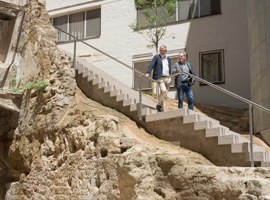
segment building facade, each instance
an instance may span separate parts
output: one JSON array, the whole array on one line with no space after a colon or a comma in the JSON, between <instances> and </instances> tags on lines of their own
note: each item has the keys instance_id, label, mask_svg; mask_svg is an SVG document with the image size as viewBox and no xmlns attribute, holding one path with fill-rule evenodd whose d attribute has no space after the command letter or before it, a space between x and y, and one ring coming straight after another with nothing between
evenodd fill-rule
<instances>
[{"instance_id":1,"label":"building facade","mask_svg":"<svg viewBox=\"0 0 270 200\"><path fill-rule=\"evenodd\" d=\"M247 4L245 0L177 0L176 13L174 17L168 20L167 27L167 34L159 44L166 44L168 49L168 54L176 63L179 50L185 50L188 54L189 61L193 64L196 74L205 79L248 99L250 99L250 82L248 38ZM145 73L147 65L155 53L155 49L151 49L146 46L150 43L141 35L131 30L130 26L135 20L139 23L143 23L143 18L142 11L136 8L135 0L72 0L68 1L62 0L47 0L47 9L54 25L86 42L129 65L129 66ZM138 76L131 70L125 67L83 44L77 43L77 54L98 66L100 68L131 87L138 88ZM246 107L245 104L214 89L202 84L197 81L194 87L195 102L205 104L210 104L223 106L242 107ZM59 47L73 53L74 42L71 37L62 32L58 32ZM145 89L150 89L150 83L144 80L143 85ZM175 89L172 87L170 91L170 96L175 97Z\"/></svg>"},{"instance_id":2,"label":"building facade","mask_svg":"<svg viewBox=\"0 0 270 200\"><path fill-rule=\"evenodd\" d=\"M251 83L251 97L253 101L267 108L270 108L270 1L266 0L248 0L248 25L250 49L250 61ZM254 109L254 115L255 133L260 132L266 141L270 144L270 114L257 109Z\"/></svg>"}]
</instances>

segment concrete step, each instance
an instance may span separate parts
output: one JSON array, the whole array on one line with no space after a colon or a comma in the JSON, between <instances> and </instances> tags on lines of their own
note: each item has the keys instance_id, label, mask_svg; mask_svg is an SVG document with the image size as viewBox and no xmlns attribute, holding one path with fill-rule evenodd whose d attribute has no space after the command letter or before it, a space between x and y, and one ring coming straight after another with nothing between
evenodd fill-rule
<instances>
[{"instance_id":1,"label":"concrete step","mask_svg":"<svg viewBox=\"0 0 270 200\"><path fill-rule=\"evenodd\" d=\"M113 86L109 84L108 85L104 87L104 93L110 92L111 91L115 89L114 86Z\"/></svg>"},{"instance_id":2,"label":"concrete step","mask_svg":"<svg viewBox=\"0 0 270 200\"><path fill-rule=\"evenodd\" d=\"M159 112L155 109L150 108L150 112L149 115L153 115Z\"/></svg>"},{"instance_id":3,"label":"concrete step","mask_svg":"<svg viewBox=\"0 0 270 200\"><path fill-rule=\"evenodd\" d=\"M104 81L100 81L102 82L98 83L98 89L100 89L105 88L108 84L108 82Z\"/></svg>"},{"instance_id":4,"label":"concrete step","mask_svg":"<svg viewBox=\"0 0 270 200\"><path fill-rule=\"evenodd\" d=\"M110 97L112 97L117 96L121 94L121 91L117 89L113 89L115 90L111 90L110 93Z\"/></svg>"},{"instance_id":5,"label":"concrete step","mask_svg":"<svg viewBox=\"0 0 270 200\"><path fill-rule=\"evenodd\" d=\"M153 114L148 115L145 117L145 121L148 122L162 120L166 119L170 119L180 117L186 116L187 114L187 110L183 108L181 109L176 110L172 111L158 112L157 112Z\"/></svg>"},{"instance_id":6,"label":"concrete step","mask_svg":"<svg viewBox=\"0 0 270 200\"><path fill-rule=\"evenodd\" d=\"M86 68L82 65L78 65L75 69L76 69L78 74L80 74L84 73L84 72Z\"/></svg>"},{"instance_id":7,"label":"concrete step","mask_svg":"<svg viewBox=\"0 0 270 200\"><path fill-rule=\"evenodd\" d=\"M82 68L81 72L82 70L82 77L84 78L88 77L89 73L89 70L86 68Z\"/></svg>"},{"instance_id":8,"label":"concrete step","mask_svg":"<svg viewBox=\"0 0 270 200\"><path fill-rule=\"evenodd\" d=\"M194 122L194 130L200 130L214 128L219 126L220 124L219 122L210 120L206 120L202 121Z\"/></svg>"},{"instance_id":9,"label":"concrete step","mask_svg":"<svg viewBox=\"0 0 270 200\"><path fill-rule=\"evenodd\" d=\"M129 105L130 109L128 110L132 111L130 112L137 111L138 106L137 102L136 104L133 104Z\"/></svg>"},{"instance_id":10,"label":"concrete step","mask_svg":"<svg viewBox=\"0 0 270 200\"><path fill-rule=\"evenodd\" d=\"M270 161L266 161L268 162L261 162L261 167L270 167Z\"/></svg>"},{"instance_id":11,"label":"concrete step","mask_svg":"<svg viewBox=\"0 0 270 200\"><path fill-rule=\"evenodd\" d=\"M134 102L134 99L126 98L128 99L123 100L123 105L124 107L128 106L132 104L135 104L137 102Z\"/></svg>"},{"instance_id":12,"label":"concrete step","mask_svg":"<svg viewBox=\"0 0 270 200\"><path fill-rule=\"evenodd\" d=\"M198 120L198 114L189 114L183 117L183 122L184 124L197 122Z\"/></svg>"},{"instance_id":13,"label":"concrete step","mask_svg":"<svg viewBox=\"0 0 270 200\"><path fill-rule=\"evenodd\" d=\"M229 130L227 127L222 126L218 126L218 127L211 128L207 128L205 131L206 133L206 137L215 137L220 136L227 135Z\"/></svg>"},{"instance_id":14,"label":"concrete step","mask_svg":"<svg viewBox=\"0 0 270 200\"><path fill-rule=\"evenodd\" d=\"M118 102L119 101L123 101L127 99L127 95L125 94L120 94L116 96L116 101Z\"/></svg>"},{"instance_id":15,"label":"concrete step","mask_svg":"<svg viewBox=\"0 0 270 200\"><path fill-rule=\"evenodd\" d=\"M141 113L142 117L143 116L149 115L150 111L149 108L142 108Z\"/></svg>"},{"instance_id":16,"label":"concrete step","mask_svg":"<svg viewBox=\"0 0 270 200\"><path fill-rule=\"evenodd\" d=\"M248 140L242 143L237 143L232 145L232 152L250 152L250 141ZM253 151L255 152L264 151L266 150L262 147L255 144L253 144Z\"/></svg>"},{"instance_id":17,"label":"concrete step","mask_svg":"<svg viewBox=\"0 0 270 200\"><path fill-rule=\"evenodd\" d=\"M92 72L90 70L88 74L87 81L89 81L90 82L94 80L95 76L96 75Z\"/></svg>"},{"instance_id":18,"label":"concrete step","mask_svg":"<svg viewBox=\"0 0 270 200\"><path fill-rule=\"evenodd\" d=\"M264 161L266 161L264 162L270 161L270 153L264 148L255 144L253 144L253 155L259 158L264 158L259 161ZM232 145L232 152L246 152L250 155L249 156L251 155L250 142L246 142L244 143L236 144ZM255 161L258 161L258 160L259 159L255 160L255 157L254 160Z\"/></svg>"},{"instance_id":19,"label":"concrete step","mask_svg":"<svg viewBox=\"0 0 270 200\"><path fill-rule=\"evenodd\" d=\"M132 104L136 104L136 99L130 98L131 97L127 94L126 93L126 97L123 101L123 105L124 107L128 106Z\"/></svg>"},{"instance_id":20,"label":"concrete step","mask_svg":"<svg viewBox=\"0 0 270 200\"><path fill-rule=\"evenodd\" d=\"M75 66L74 67L75 70L78 70L79 68L83 68L83 65L81 63L77 61ZM73 59L72 62L73 64Z\"/></svg>"},{"instance_id":21,"label":"concrete step","mask_svg":"<svg viewBox=\"0 0 270 200\"><path fill-rule=\"evenodd\" d=\"M220 125L219 121L218 121L200 113L197 113L193 111L189 110L188 109L186 117L185 115L183 121L184 124L193 123L194 123L194 130L198 130L214 128L220 126Z\"/></svg>"},{"instance_id":22,"label":"concrete step","mask_svg":"<svg viewBox=\"0 0 270 200\"><path fill-rule=\"evenodd\" d=\"M265 153L267 152L253 152L253 161L256 162L266 162L266 157ZM249 153L251 152L247 153L247 160L250 161L251 161L251 153Z\"/></svg>"},{"instance_id":23,"label":"concrete step","mask_svg":"<svg viewBox=\"0 0 270 200\"><path fill-rule=\"evenodd\" d=\"M226 135L218 136L218 144L221 145L234 144L238 143L238 137L239 136L235 135L231 134L233 135Z\"/></svg>"},{"instance_id":24,"label":"concrete step","mask_svg":"<svg viewBox=\"0 0 270 200\"><path fill-rule=\"evenodd\" d=\"M101 79L96 73L92 82L93 85L99 84L101 81Z\"/></svg>"},{"instance_id":25,"label":"concrete step","mask_svg":"<svg viewBox=\"0 0 270 200\"><path fill-rule=\"evenodd\" d=\"M184 116L184 118L183 122L186 123L192 123L202 121L209 120L207 121L212 121L213 123L214 125L214 123L219 124L219 121L209 117L201 113L198 113L194 111L187 109L187 114L188 115Z\"/></svg>"}]
</instances>

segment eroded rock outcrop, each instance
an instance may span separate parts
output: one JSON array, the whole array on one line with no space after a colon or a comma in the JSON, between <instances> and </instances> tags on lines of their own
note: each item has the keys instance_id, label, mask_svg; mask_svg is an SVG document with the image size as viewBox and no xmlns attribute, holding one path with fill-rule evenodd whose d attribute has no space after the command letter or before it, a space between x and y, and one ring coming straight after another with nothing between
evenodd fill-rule
<instances>
[{"instance_id":1,"label":"eroded rock outcrop","mask_svg":"<svg viewBox=\"0 0 270 200\"><path fill-rule=\"evenodd\" d=\"M35 87L25 91L16 130L4 138L8 141L2 147L0 170L8 171L8 178L1 189L6 193L6 200L41 199L51 200L58 199L116 199L122 200L137 199L143 200L174 199L243 199L270 199L270 169L264 168L226 168L216 167L200 155L157 139L149 135L139 128L126 117L114 110L105 107L85 97L76 86L74 69L70 68L69 60L55 46L55 31L51 26L42 1L31 0L27 11L19 50L22 57L23 76L21 82L22 90L28 82L37 83L42 80L47 82L44 92Z\"/></svg>"}]
</instances>

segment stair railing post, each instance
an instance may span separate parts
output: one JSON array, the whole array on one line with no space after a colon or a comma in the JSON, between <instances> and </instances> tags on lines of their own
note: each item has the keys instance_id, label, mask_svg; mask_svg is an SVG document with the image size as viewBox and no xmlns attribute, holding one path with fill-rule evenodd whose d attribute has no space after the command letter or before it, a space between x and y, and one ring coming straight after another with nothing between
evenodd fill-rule
<instances>
[{"instance_id":1,"label":"stair railing post","mask_svg":"<svg viewBox=\"0 0 270 200\"><path fill-rule=\"evenodd\" d=\"M139 120L142 120L142 82L141 84L142 80L142 75L139 75L139 103L138 114Z\"/></svg>"},{"instance_id":2,"label":"stair railing post","mask_svg":"<svg viewBox=\"0 0 270 200\"><path fill-rule=\"evenodd\" d=\"M250 139L250 155L251 163L251 167L254 167L254 163L253 150L253 105L251 104L249 104L249 123Z\"/></svg>"},{"instance_id":3,"label":"stair railing post","mask_svg":"<svg viewBox=\"0 0 270 200\"><path fill-rule=\"evenodd\" d=\"M75 38L74 39L74 52L73 56L74 54L73 61L73 68L75 68L76 64L76 47L77 45L76 44L77 42Z\"/></svg>"}]
</instances>

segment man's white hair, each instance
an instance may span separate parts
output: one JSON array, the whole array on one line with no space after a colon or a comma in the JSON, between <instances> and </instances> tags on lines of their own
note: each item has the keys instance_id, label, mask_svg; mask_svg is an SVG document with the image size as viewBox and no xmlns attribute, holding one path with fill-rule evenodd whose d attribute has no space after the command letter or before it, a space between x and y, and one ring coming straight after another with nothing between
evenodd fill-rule
<instances>
[{"instance_id":1,"label":"man's white hair","mask_svg":"<svg viewBox=\"0 0 270 200\"><path fill-rule=\"evenodd\" d=\"M180 51L178 55L183 54L185 56L186 56L186 52L184 51Z\"/></svg>"},{"instance_id":2,"label":"man's white hair","mask_svg":"<svg viewBox=\"0 0 270 200\"><path fill-rule=\"evenodd\" d=\"M162 45L161 44L160 49L163 48L167 49L166 45Z\"/></svg>"}]
</instances>

